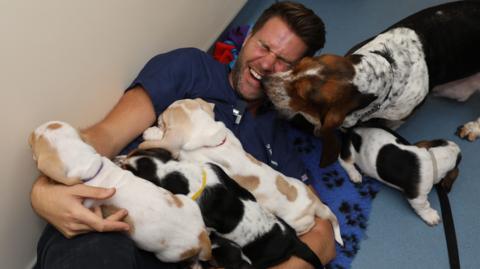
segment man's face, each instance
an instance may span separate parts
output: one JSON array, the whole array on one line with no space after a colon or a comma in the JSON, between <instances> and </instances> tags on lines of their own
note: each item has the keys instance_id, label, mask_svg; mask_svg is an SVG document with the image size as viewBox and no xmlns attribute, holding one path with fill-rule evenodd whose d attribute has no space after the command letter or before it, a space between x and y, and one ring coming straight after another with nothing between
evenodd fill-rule
<instances>
[{"instance_id":1,"label":"man's face","mask_svg":"<svg viewBox=\"0 0 480 269\"><path fill-rule=\"evenodd\" d=\"M261 78L265 75L288 70L296 62L303 56L307 49L306 45L294 32L290 30L287 24L277 17L273 17L266 22L256 33L247 37L238 57L237 62L229 76L230 82L235 90L247 101L253 101L261 99L265 96L264 91L260 83Z\"/></svg>"}]
</instances>

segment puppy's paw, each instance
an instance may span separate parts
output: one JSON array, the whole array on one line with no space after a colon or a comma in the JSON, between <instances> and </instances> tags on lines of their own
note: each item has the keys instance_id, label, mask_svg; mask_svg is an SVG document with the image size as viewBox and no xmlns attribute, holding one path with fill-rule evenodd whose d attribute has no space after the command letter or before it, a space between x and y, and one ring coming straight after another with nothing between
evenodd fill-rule
<instances>
[{"instance_id":1,"label":"puppy's paw","mask_svg":"<svg viewBox=\"0 0 480 269\"><path fill-rule=\"evenodd\" d=\"M348 169L347 172L351 181L355 183L361 183L362 181L362 175L357 171L359 170L353 169Z\"/></svg>"},{"instance_id":2,"label":"puppy's paw","mask_svg":"<svg viewBox=\"0 0 480 269\"><path fill-rule=\"evenodd\" d=\"M114 163L116 165L120 167L122 167L125 162L127 158L127 155L119 155L115 156L112 160Z\"/></svg>"},{"instance_id":3,"label":"puppy's paw","mask_svg":"<svg viewBox=\"0 0 480 269\"><path fill-rule=\"evenodd\" d=\"M480 135L480 118L475 121L472 121L465 124L459 127L456 133L460 138L466 139L472 142L477 139Z\"/></svg>"},{"instance_id":4,"label":"puppy's paw","mask_svg":"<svg viewBox=\"0 0 480 269\"><path fill-rule=\"evenodd\" d=\"M145 141L152 140L161 140L163 136L163 132L160 128L156 127L151 127L147 129L146 129L143 134L143 138Z\"/></svg>"},{"instance_id":5,"label":"puppy's paw","mask_svg":"<svg viewBox=\"0 0 480 269\"><path fill-rule=\"evenodd\" d=\"M441 219L437 211L431 208L429 208L421 212L418 212L420 216L428 225L433 226L434 226L440 223Z\"/></svg>"}]
</instances>

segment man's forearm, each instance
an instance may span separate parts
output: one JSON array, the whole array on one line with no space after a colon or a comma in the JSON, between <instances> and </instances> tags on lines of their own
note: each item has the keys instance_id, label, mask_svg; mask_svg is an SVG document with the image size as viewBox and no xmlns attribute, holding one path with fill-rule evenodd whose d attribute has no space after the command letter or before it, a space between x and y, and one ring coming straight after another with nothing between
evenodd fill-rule
<instances>
[{"instance_id":1,"label":"man's forearm","mask_svg":"<svg viewBox=\"0 0 480 269\"><path fill-rule=\"evenodd\" d=\"M310 247L313 252L317 254L321 261L324 265L330 262L336 255L335 250L335 243L333 231L330 221L317 218L316 223L312 230L305 234L299 238ZM271 268L278 269L289 269L293 268L298 269L313 269L313 266L301 259L293 256L285 262L279 265Z\"/></svg>"},{"instance_id":2,"label":"man's forearm","mask_svg":"<svg viewBox=\"0 0 480 269\"><path fill-rule=\"evenodd\" d=\"M134 139L155 122L156 118L152 102L150 98L143 88L138 87L128 91L124 94L116 105L107 115L102 121L82 131L82 136L86 142L93 146L100 154L111 158L118 154L122 148Z\"/></svg>"}]
</instances>

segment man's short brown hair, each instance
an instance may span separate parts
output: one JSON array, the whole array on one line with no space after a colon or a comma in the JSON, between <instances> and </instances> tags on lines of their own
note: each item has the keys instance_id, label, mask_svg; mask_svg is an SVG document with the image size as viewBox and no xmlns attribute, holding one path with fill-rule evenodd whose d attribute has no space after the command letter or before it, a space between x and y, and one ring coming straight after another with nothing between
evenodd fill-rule
<instances>
[{"instance_id":1,"label":"man's short brown hair","mask_svg":"<svg viewBox=\"0 0 480 269\"><path fill-rule=\"evenodd\" d=\"M325 29L324 24L320 17L315 14L312 10L299 3L287 1L282 1L274 4L264 11L255 24L252 29L252 34L255 34L271 17L279 17L290 27L293 32L301 38L308 48L304 56L313 56L317 50L323 48L325 41Z\"/></svg>"}]
</instances>

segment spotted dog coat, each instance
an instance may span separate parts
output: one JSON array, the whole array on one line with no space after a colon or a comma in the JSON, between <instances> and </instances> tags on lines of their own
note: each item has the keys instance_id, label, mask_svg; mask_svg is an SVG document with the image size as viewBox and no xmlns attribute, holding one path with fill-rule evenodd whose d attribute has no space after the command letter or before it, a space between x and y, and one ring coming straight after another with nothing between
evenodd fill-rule
<instances>
[{"instance_id":1,"label":"spotted dog coat","mask_svg":"<svg viewBox=\"0 0 480 269\"><path fill-rule=\"evenodd\" d=\"M332 224L336 240L339 244L343 244L337 218L326 205L322 203L309 187L299 180L284 175L245 152L240 142L235 136L223 123L214 120L213 105L200 99L185 99L174 102L159 116L158 121L159 126L148 129L144 134L146 141L140 144L139 148L150 148L159 147L168 149L181 160L189 160L203 162L211 162L221 166L229 176L233 178L237 183L252 193L262 206L285 221L296 230L299 235L308 232L315 224L315 217L329 220Z\"/></svg>"},{"instance_id":2,"label":"spotted dog coat","mask_svg":"<svg viewBox=\"0 0 480 269\"><path fill-rule=\"evenodd\" d=\"M294 229L271 213L260 206L252 194L243 188L225 173L219 166L210 163L204 164L195 162L177 161L173 159L169 151L159 148L132 151L123 162L123 166L138 176L147 179L155 184L176 194L184 194L196 200L199 205L206 225L215 235L211 236L213 245L212 254L218 266L229 268L267 268L275 265L287 259L292 255L302 258L317 268L323 268L321 262L308 246L299 240Z\"/></svg>"},{"instance_id":3,"label":"spotted dog coat","mask_svg":"<svg viewBox=\"0 0 480 269\"><path fill-rule=\"evenodd\" d=\"M448 3L423 10L395 24L382 33L354 47L345 57L327 54L312 58L303 58L292 70L263 77L262 83L270 99L279 110L290 117L300 113L315 126L315 133L323 137L325 144L321 165L327 165L334 161L338 155L340 148L334 132L337 127L349 128L359 123L369 121L377 121L394 128L399 126L424 100L432 87L438 95L465 100L480 87L480 11L480 2L463 1ZM474 128L459 134L468 137Z\"/></svg>"},{"instance_id":4,"label":"spotted dog coat","mask_svg":"<svg viewBox=\"0 0 480 269\"><path fill-rule=\"evenodd\" d=\"M345 136L345 140L342 144L342 150L339 158L339 162L347 172L352 182L359 183L363 180L358 168L366 175L402 191L417 214L429 225L439 224L440 218L437 212L431 208L428 199L428 195L433 185L440 182L449 191L458 174L458 165L461 158L459 146L451 141L442 140L422 141L412 145L403 138L389 129L372 127L356 127L349 130Z\"/></svg>"},{"instance_id":5,"label":"spotted dog coat","mask_svg":"<svg viewBox=\"0 0 480 269\"><path fill-rule=\"evenodd\" d=\"M170 192L134 175L130 172L119 167L107 158L101 156L89 145L84 142L74 128L66 123L57 121L52 121L41 125L32 133L29 140L33 153L34 158L40 171L54 180L67 185L79 184L116 189L115 195L105 200L85 200L85 206L101 205L107 208L124 208L128 210L129 234L138 247L154 253L161 260L167 262L177 262L188 260L187 264L192 262L192 268L198 267L197 257L204 261L209 260L211 256L211 243L198 205L189 198L183 195L175 195Z\"/></svg>"}]
</instances>

